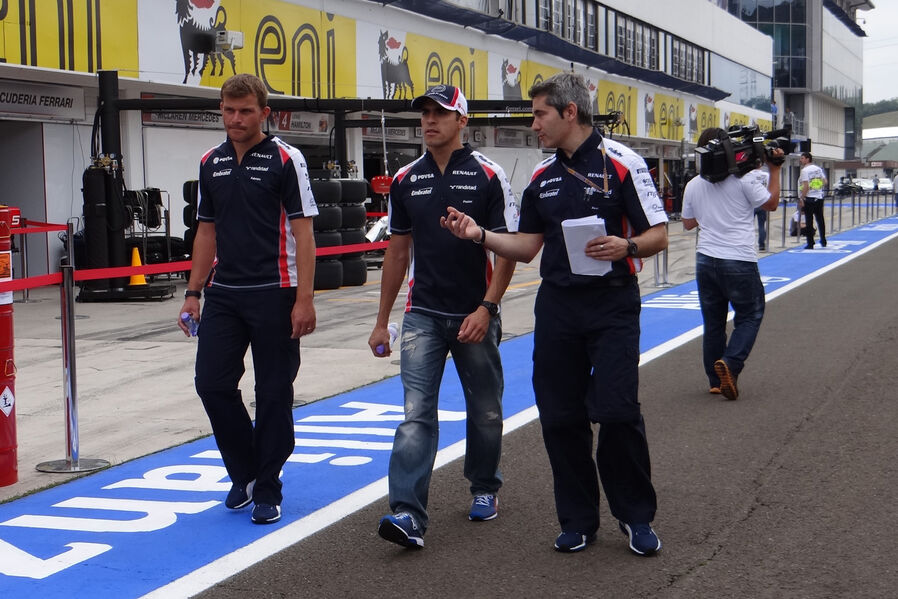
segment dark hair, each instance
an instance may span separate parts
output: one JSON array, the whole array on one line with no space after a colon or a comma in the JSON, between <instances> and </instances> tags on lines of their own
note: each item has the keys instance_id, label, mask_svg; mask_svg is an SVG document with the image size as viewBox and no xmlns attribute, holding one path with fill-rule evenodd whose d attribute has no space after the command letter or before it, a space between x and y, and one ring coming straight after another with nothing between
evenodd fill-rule
<instances>
[{"instance_id":1,"label":"dark hair","mask_svg":"<svg viewBox=\"0 0 898 599\"><path fill-rule=\"evenodd\" d=\"M701 134L696 144L699 147L705 147L711 140L720 139L726 136L726 132L722 129L718 127L711 127L704 130Z\"/></svg>"},{"instance_id":2,"label":"dark hair","mask_svg":"<svg viewBox=\"0 0 898 599\"><path fill-rule=\"evenodd\" d=\"M248 96L255 96L261 109L267 107L268 90L264 83L257 77L253 75L245 73L241 73L233 76L225 81L221 88L221 98L229 97L236 98L240 98Z\"/></svg>"},{"instance_id":3,"label":"dark hair","mask_svg":"<svg viewBox=\"0 0 898 599\"><path fill-rule=\"evenodd\" d=\"M561 72L533 85L528 92L531 99L537 96L545 96L545 100L548 105L554 107L562 117L565 109L571 102L577 107L577 124L592 126L592 108L588 90L583 77L577 74L565 72Z\"/></svg>"},{"instance_id":4,"label":"dark hair","mask_svg":"<svg viewBox=\"0 0 898 599\"><path fill-rule=\"evenodd\" d=\"M813 160L812 156L810 152L803 152L802 151L801 156L807 159L808 161L813 162Z\"/></svg>"}]
</instances>

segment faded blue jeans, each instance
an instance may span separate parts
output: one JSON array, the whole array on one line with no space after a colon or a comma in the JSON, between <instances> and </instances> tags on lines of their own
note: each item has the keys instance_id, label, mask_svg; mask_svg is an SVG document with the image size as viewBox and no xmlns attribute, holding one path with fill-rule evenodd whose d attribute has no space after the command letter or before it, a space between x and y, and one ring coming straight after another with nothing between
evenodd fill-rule
<instances>
[{"instance_id":1,"label":"faded blue jeans","mask_svg":"<svg viewBox=\"0 0 898 599\"><path fill-rule=\"evenodd\" d=\"M697 252L696 257L696 280L704 326L703 349L703 363L711 387L719 387L720 382L712 366L719 359L723 359L733 374L738 375L743 370L745 362L755 342L762 320L765 308L765 293L756 262L714 258ZM733 332L727 342L726 323L730 303L735 311Z\"/></svg>"},{"instance_id":2,"label":"faded blue jeans","mask_svg":"<svg viewBox=\"0 0 898 599\"><path fill-rule=\"evenodd\" d=\"M430 481L438 446L438 396L447 356L451 352L464 392L467 413L464 475L471 482L471 494L495 494L503 482L499 468L503 425L502 398L504 382L498 346L501 335L501 322L499 317L492 318L485 338L478 344L461 343L456 339L463 319L450 319L410 312L404 315L400 343L401 355L400 364L404 395L405 418L396 431L389 467L389 499L392 512L410 512L424 530L428 527L427 507Z\"/></svg>"}]
</instances>

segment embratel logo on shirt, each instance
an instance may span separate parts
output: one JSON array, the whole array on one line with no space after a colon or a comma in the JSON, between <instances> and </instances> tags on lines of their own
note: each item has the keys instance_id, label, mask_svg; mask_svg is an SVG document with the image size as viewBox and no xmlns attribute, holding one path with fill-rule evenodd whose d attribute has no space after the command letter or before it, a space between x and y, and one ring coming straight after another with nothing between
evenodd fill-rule
<instances>
[{"instance_id":1,"label":"embratel logo on shirt","mask_svg":"<svg viewBox=\"0 0 898 599\"><path fill-rule=\"evenodd\" d=\"M420 180L429 179L433 179L435 175L432 173L428 173L424 174L411 174L410 181L414 183Z\"/></svg>"},{"instance_id":2,"label":"embratel logo on shirt","mask_svg":"<svg viewBox=\"0 0 898 599\"><path fill-rule=\"evenodd\" d=\"M415 196L428 195L432 193L432 187L427 187L429 188L424 188L416 190L413 190L410 194L411 196Z\"/></svg>"},{"instance_id":3,"label":"embratel logo on shirt","mask_svg":"<svg viewBox=\"0 0 898 599\"><path fill-rule=\"evenodd\" d=\"M212 173L212 177L216 177L227 176L231 174L232 170L232 169L228 168L230 169L225 169L218 171L216 171Z\"/></svg>"},{"instance_id":4,"label":"embratel logo on shirt","mask_svg":"<svg viewBox=\"0 0 898 599\"><path fill-rule=\"evenodd\" d=\"M233 161L233 157L229 156L225 157L215 157L213 160L213 164L216 164Z\"/></svg>"},{"instance_id":5,"label":"embratel logo on shirt","mask_svg":"<svg viewBox=\"0 0 898 599\"><path fill-rule=\"evenodd\" d=\"M560 190L559 188L555 188L555 189L550 190L540 193L539 198L542 199L551 197L555 197L559 194Z\"/></svg>"}]
</instances>

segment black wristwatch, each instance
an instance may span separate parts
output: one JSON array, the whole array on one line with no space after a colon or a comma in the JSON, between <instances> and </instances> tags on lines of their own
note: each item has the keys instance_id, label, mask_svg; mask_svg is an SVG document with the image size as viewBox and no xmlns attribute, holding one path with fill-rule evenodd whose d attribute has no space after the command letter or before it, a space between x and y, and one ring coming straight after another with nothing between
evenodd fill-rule
<instances>
[{"instance_id":1,"label":"black wristwatch","mask_svg":"<svg viewBox=\"0 0 898 599\"><path fill-rule=\"evenodd\" d=\"M631 257L636 257L638 250L638 245L631 239L627 239L628 246L627 251L627 255Z\"/></svg>"},{"instance_id":2,"label":"black wristwatch","mask_svg":"<svg viewBox=\"0 0 898 599\"><path fill-rule=\"evenodd\" d=\"M486 308L490 316L490 317L494 317L498 315L499 311L499 306L495 303L484 300L480 305Z\"/></svg>"},{"instance_id":3,"label":"black wristwatch","mask_svg":"<svg viewBox=\"0 0 898 599\"><path fill-rule=\"evenodd\" d=\"M201 291L196 291L188 289L189 290L186 290L184 295L185 299L190 297L194 297L195 298L200 299L202 295Z\"/></svg>"}]
</instances>

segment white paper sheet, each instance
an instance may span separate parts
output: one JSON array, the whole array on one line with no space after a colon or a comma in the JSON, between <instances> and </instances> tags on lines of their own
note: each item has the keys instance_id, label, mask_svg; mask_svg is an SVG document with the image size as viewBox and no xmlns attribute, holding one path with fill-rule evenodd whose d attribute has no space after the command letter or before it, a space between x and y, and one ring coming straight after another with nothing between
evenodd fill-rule
<instances>
[{"instance_id":1,"label":"white paper sheet","mask_svg":"<svg viewBox=\"0 0 898 599\"><path fill-rule=\"evenodd\" d=\"M587 242L597 237L606 235L604 219L593 216L589 216L581 218L564 220L561 224L571 269L574 274L601 276L610 271L612 267L612 262L593 259L585 254L585 249Z\"/></svg>"}]
</instances>

